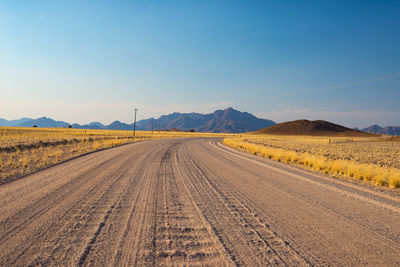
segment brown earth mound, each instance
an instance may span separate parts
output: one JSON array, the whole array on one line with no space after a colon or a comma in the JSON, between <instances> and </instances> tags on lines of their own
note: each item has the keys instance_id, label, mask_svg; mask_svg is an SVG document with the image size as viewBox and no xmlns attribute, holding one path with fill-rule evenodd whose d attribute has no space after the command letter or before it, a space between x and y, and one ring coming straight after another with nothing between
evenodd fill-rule
<instances>
[{"instance_id":1,"label":"brown earth mound","mask_svg":"<svg viewBox=\"0 0 400 267\"><path fill-rule=\"evenodd\" d=\"M262 134L267 134L290 135L295 135L332 136L376 136L375 134L367 133L352 129L336 124L321 120L312 121L306 120L297 120L295 121L283 122L267 128L259 130L253 133Z\"/></svg>"}]
</instances>

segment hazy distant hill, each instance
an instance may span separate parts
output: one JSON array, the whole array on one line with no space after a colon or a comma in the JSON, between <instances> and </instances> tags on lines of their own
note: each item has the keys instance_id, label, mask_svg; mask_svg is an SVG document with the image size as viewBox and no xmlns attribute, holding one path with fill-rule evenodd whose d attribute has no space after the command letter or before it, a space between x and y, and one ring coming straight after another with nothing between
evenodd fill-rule
<instances>
[{"instance_id":1,"label":"hazy distant hill","mask_svg":"<svg viewBox=\"0 0 400 267\"><path fill-rule=\"evenodd\" d=\"M378 125L372 125L368 127L361 130L365 132L380 134L393 135L400 135L400 126L387 126L383 128Z\"/></svg>"},{"instance_id":2,"label":"hazy distant hill","mask_svg":"<svg viewBox=\"0 0 400 267\"><path fill-rule=\"evenodd\" d=\"M158 119L148 119L137 122L137 129L144 130L151 130L153 120L154 125L154 129L167 129L176 128L186 130L194 129L197 132L213 132L217 133L221 132L232 133L237 133L253 131L271 126L275 124L272 120L260 119L247 112L241 112L231 108L223 110L218 110L213 113L208 114L190 113L174 113L162 116Z\"/></svg>"},{"instance_id":3,"label":"hazy distant hill","mask_svg":"<svg viewBox=\"0 0 400 267\"><path fill-rule=\"evenodd\" d=\"M296 120L294 121L285 122L274 125L268 128L257 131L255 133L269 134L290 135L311 135L334 136L367 136L372 134L359 131L345 127L340 125L325 121L321 120L312 121L308 120Z\"/></svg>"},{"instance_id":4,"label":"hazy distant hill","mask_svg":"<svg viewBox=\"0 0 400 267\"><path fill-rule=\"evenodd\" d=\"M126 124L119 121L114 121L114 122L107 126L106 125L106 129L115 130L133 130L133 125Z\"/></svg>"},{"instance_id":5,"label":"hazy distant hill","mask_svg":"<svg viewBox=\"0 0 400 267\"><path fill-rule=\"evenodd\" d=\"M374 124L375 125L372 125L366 128L362 129L362 131L372 133L376 133L381 130L384 129L378 125Z\"/></svg>"},{"instance_id":6,"label":"hazy distant hill","mask_svg":"<svg viewBox=\"0 0 400 267\"><path fill-rule=\"evenodd\" d=\"M83 129L105 129L105 125L101 124L103 123L97 122L91 122L91 123L83 125L75 124L77 123L73 124L72 123L72 128Z\"/></svg>"},{"instance_id":7,"label":"hazy distant hill","mask_svg":"<svg viewBox=\"0 0 400 267\"><path fill-rule=\"evenodd\" d=\"M24 122L30 121L34 119L28 118L20 118L22 119L12 120L0 119L0 126L15 126Z\"/></svg>"},{"instance_id":8,"label":"hazy distant hill","mask_svg":"<svg viewBox=\"0 0 400 267\"><path fill-rule=\"evenodd\" d=\"M37 119L26 121L16 125L14 126L21 127L32 127L33 125L37 125L35 126L45 128L58 127L68 127L69 124L65 122L61 121L56 121L50 118L44 117L42 117Z\"/></svg>"},{"instance_id":9,"label":"hazy distant hill","mask_svg":"<svg viewBox=\"0 0 400 267\"><path fill-rule=\"evenodd\" d=\"M395 135L399 136L400 134L400 126L388 126L384 128L380 131L379 130L379 134Z\"/></svg>"}]
</instances>

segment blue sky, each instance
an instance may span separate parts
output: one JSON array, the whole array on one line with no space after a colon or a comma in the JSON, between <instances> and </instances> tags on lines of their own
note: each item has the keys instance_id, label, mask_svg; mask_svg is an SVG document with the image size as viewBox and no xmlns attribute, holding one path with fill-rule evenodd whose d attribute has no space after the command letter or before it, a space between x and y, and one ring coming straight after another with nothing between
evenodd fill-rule
<instances>
[{"instance_id":1,"label":"blue sky","mask_svg":"<svg viewBox=\"0 0 400 267\"><path fill-rule=\"evenodd\" d=\"M350 126L364 127L374 123L385 125L400 125L400 1L330 1L326 0L312 1L84 1L11 1L0 1L0 117L9 119L46 116L70 122L86 123L92 121L108 123L114 120L131 122L133 107L139 108L139 118L157 117L174 111L206 113L231 106L278 122L303 118L328 120Z\"/></svg>"}]
</instances>

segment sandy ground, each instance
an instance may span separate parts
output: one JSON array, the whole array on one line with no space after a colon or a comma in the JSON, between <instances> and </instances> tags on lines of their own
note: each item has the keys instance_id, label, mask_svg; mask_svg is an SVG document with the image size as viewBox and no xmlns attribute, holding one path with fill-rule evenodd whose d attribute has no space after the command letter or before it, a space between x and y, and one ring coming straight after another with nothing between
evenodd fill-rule
<instances>
[{"instance_id":1,"label":"sandy ground","mask_svg":"<svg viewBox=\"0 0 400 267\"><path fill-rule=\"evenodd\" d=\"M124 146L84 156L0 186L0 266L50 265L141 266L164 265L205 265L218 266L247 265L400 265L400 198L330 178L317 175L227 148L218 143L218 139L194 138L184 139L156 140Z\"/></svg>"}]
</instances>

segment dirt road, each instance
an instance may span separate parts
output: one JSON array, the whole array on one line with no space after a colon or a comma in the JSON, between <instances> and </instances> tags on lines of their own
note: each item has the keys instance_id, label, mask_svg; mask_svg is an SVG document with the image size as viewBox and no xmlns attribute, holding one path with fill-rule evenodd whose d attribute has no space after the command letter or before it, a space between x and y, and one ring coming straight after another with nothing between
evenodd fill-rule
<instances>
[{"instance_id":1,"label":"dirt road","mask_svg":"<svg viewBox=\"0 0 400 267\"><path fill-rule=\"evenodd\" d=\"M139 266L192 264L218 266L229 265L400 265L400 198L360 188L349 183L315 175L224 147L215 139L198 139L157 140L128 145L88 155L53 167L7 184L0 185L0 266L54 265Z\"/></svg>"}]
</instances>

